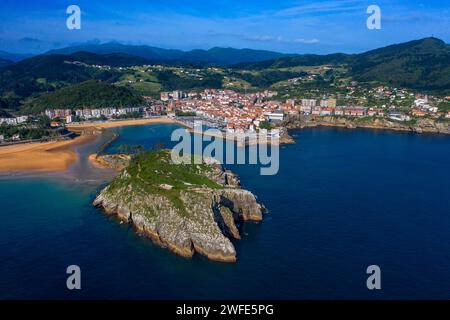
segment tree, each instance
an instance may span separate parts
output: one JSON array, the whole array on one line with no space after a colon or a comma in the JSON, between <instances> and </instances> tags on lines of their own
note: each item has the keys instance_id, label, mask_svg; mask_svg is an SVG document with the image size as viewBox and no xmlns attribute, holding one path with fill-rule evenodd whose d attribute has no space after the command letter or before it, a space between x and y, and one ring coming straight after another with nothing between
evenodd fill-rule
<instances>
[{"instance_id":1,"label":"tree","mask_svg":"<svg viewBox=\"0 0 450 320\"><path fill-rule=\"evenodd\" d=\"M270 122L266 121L263 121L265 122L261 122L259 125L260 130L261 129L265 129L270 130L272 128L272 124Z\"/></svg>"}]
</instances>

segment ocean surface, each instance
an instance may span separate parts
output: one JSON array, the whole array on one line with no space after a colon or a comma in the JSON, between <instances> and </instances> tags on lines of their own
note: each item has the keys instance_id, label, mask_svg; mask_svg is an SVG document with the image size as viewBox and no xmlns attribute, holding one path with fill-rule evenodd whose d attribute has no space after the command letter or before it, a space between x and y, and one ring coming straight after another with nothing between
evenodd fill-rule
<instances>
[{"instance_id":1,"label":"ocean surface","mask_svg":"<svg viewBox=\"0 0 450 320\"><path fill-rule=\"evenodd\" d=\"M280 172L273 176L260 176L258 165L231 165L227 166L240 175L243 187L254 192L270 211L262 223L244 223L241 227L242 240L235 242L238 258L235 264L216 263L198 255L191 260L179 257L136 234L132 228L106 215L91 205L96 193L112 178L112 171L93 169L85 158L108 138L103 136L94 143L78 147L82 159L65 174L5 175L0 178L0 299L237 299L450 299L450 137L381 131L314 128L291 132L298 143L280 147ZM161 143L171 146L170 135L177 125L156 124L115 129L121 136L106 151L117 152L122 144L151 146ZM73 264L81 266L82 291L66 290L66 267ZM366 288L366 268L373 264L381 266L381 290L371 291Z\"/></svg>"}]
</instances>

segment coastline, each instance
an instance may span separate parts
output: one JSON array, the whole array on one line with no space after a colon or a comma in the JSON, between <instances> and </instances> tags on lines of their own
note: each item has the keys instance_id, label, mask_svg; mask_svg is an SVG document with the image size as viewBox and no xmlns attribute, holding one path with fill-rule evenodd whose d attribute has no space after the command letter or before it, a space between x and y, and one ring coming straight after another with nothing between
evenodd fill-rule
<instances>
[{"instance_id":1,"label":"coastline","mask_svg":"<svg viewBox=\"0 0 450 320\"><path fill-rule=\"evenodd\" d=\"M435 134L450 135L450 121L441 123L428 119L419 119L413 124L400 123L385 119L374 119L364 122L347 118L333 117L329 117L307 117L300 119L295 119L288 122L285 126L288 129L299 129L319 127L327 127L338 128L353 129L360 128L364 129L383 130L399 132L406 132Z\"/></svg>"},{"instance_id":2,"label":"coastline","mask_svg":"<svg viewBox=\"0 0 450 320\"><path fill-rule=\"evenodd\" d=\"M149 119L118 120L114 121L80 123L68 125L69 130L81 135L71 140L44 142L37 142L14 145L0 146L0 173L66 171L79 157L73 147L80 144L89 142L94 139L96 135L107 129L125 126L131 126L161 123L174 123L182 126L194 134L201 133L181 121L170 118L153 118ZM349 119L330 117L321 117L319 118L296 119L285 124L285 129L299 129L315 127L325 127L346 128L350 129L359 128L396 131L423 133L450 134L450 125L442 124L438 127L433 123L423 120L412 127L401 123L377 119L369 122L360 122ZM280 138L279 145L296 143L294 138L290 137L287 130ZM258 143L254 141L245 141L244 146ZM92 158L97 158L98 153L90 156L90 161L95 162ZM203 131L203 135L217 136L212 133ZM224 137L235 141L236 137ZM102 167L104 163L96 165ZM268 143L272 143L269 138Z\"/></svg>"},{"instance_id":3,"label":"coastline","mask_svg":"<svg viewBox=\"0 0 450 320\"><path fill-rule=\"evenodd\" d=\"M78 154L73 148L74 146L90 142L95 136L83 135L72 139L74 140L37 143L33 143L0 147L0 173L15 172L36 172L63 171L67 170L74 162L78 160Z\"/></svg>"},{"instance_id":4,"label":"coastline","mask_svg":"<svg viewBox=\"0 0 450 320\"><path fill-rule=\"evenodd\" d=\"M86 130L95 130L100 131L106 129L120 127L129 126L144 125L156 123L173 123L185 126L187 125L182 122L171 118L151 118L147 119L141 119L123 120L119 120L99 122L88 122L72 124L67 125L67 128L71 131L78 132Z\"/></svg>"},{"instance_id":5,"label":"coastline","mask_svg":"<svg viewBox=\"0 0 450 320\"><path fill-rule=\"evenodd\" d=\"M216 133L205 130L206 131L200 131L192 128L188 128L188 131L193 134L206 136L218 138L224 140L228 140L236 142L239 147L255 145L261 144L261 142L256 138L251 139L245 138L249 136L243 134L243 135L227 133L216 134ZM295 141L288 133L286 129L280 137L279 136L278 142L274 142L269 137L266 142L270 145L277 145L294 144Z\"/></svg>"},{"instance_id":6,"label":"coastline","mask_svg":"<svg viewBox=\"0 0 450 320\"><path fill-rule=\"evenodd\" d=\"M81 135L71 140L44 142L37 142L5 146L0 146L0 173L35 172L40 172L65 171L74 163L78 160L79 156L73 148L78 145L89 142L95 139L96 134L106 129L124 126L144 125L155 123L174 123L187 126L181 122L174 119L166 118L160 118L156 119L148 119L126 120L111 121L94 123L85 123L69 125L66 128Z\"/></svg>"}]
</instances>

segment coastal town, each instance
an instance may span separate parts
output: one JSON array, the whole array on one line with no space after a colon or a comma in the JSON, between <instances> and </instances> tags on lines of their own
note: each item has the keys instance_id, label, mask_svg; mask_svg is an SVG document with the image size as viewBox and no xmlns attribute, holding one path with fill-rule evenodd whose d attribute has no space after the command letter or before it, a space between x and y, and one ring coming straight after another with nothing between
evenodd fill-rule
<instances>
[{"instance_id":1,"label":"coastal town","mask_svg":"<svg viewBox=\"0 0 450 320\"><path fill-rule=\"evenodd\" d=\"M309 303L314 313L336 310L340 301L348 313L360 313L345 303L377 303L366 308L371 314L382 311L382 301L413 301L401 311L413 310L422 301L450 301L450 170L450 1L421 1L295 0L273 1L200 0L186 1L51 1L47 0L25 1L0 0L0 302L11 304L13 315L21 312L20 303L30 303L34 312L43 307L56 314L58 304L81 303L118 314L144 313L148 318L191 319L286 319L306 315ZM89 313L74 305L70 311Z\"/></svg>"},{"instance_id":2,"label":"coastal town","mask_svg":"<svg viewBox=\"0 0 450 320\"><path fill-rule=\"evenodd\" d=\"M324 95L319 98L287 99L281 100L277 91L266 90L258 92L244 93L227 89L209 89L184 92L180 90L176 90L169 92L161 92L159 99L144 96L144 105L137 107L124 107L92 108L88 105L82 108L75 109L70 106L62 106L56 109L47 109L41 116L49 119L49 127L60 130L67 125L80 122L165 117L183 120L188 118L202 120L209 125L228 133L254 133L262 129L280 128L286 120L295 117L326 117L356 119L384 119L395 122L406 123L422 118L427 118L437 121L450 121L450 111L444 112L437 107L442 103L449 103L450 97L438 98L401 89L392 88L384 86L379 86L367 92L362 100L372 98L382 98L389 102L381 105L368 106L363 103L359 104L341 104L342 98ZM0 133L0 143L19 141L25 140L18 131L4 129L13 127L35 127L35 115L21 115L16 117L6 118L0 118L0 128L4 128Z\"/></svg>"}]
</instances>

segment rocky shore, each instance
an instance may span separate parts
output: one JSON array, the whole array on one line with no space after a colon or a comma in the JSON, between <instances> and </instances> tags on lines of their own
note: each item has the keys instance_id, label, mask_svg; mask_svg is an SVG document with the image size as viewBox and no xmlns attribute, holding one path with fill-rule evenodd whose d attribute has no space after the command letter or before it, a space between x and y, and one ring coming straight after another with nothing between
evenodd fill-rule
<instances>
[{"instance_id":1,"label":"rocky shore","mask_svg":"<svg viewBox=\"0 0 450 320\"><path fill-rule=\"evenodd\" d=\"M276 129L280 130L280 136L278 140L273 140L269 138L263 142L258 137L257 133L249 134L236 134L224 132L217 133L199 130L192 129L188 129L189 133L195 134L214 137L228 140L233 141L240 147L251 145L268 144L279 145L290 144L294 144L295 140L290 136L288 132L284 127L276 128Z\"/></svg>"},{"instance_id":2,"label":"rocky shore","mask_svg":"<svg viewBox=\"0 0 450 320\"><path fill-rule=\"evenodd\" d=\"M105 155L91 154L88 158L90 162L97 166L101 168L106 168L115 170L119 171L123 169L127 166L128 166L130 161L131 161L131 156L129 155L124 154L110 155Z\"/></svg>"},{"instance_id":3,"label":"rocky shore","mask_svg":"<svg viewBox=\"0 0 450 320\"><path fill-rule=\"evenodd\" d=\"M450 134L450 121L444 121L440 122L432 119L422 118L412 122L400 122L387 119L373 118L362 118L335 117L329 116L322 117L316 116L300 116L302 117L292 118L285 123L285 127L289 129L297 129L302 128L323 126L347 128L364 128L412 132L423 133L427 133Z\"/></svg>"},{"instance_id":4,"label":"rocky shore","mask_svg":"<svg viewBox=\"0 0 450 320\"><path fill-rule=\"evenodd\" d=\"M240 188L239 178L230 171L223 170L222 166L211 159L199 164L172 164L169 151L165 150L138 156L105 188L99 194L92 204L98 207L103 208L105 212L134 225L138 231L147 236L157 244L168 249L181 256L190 258L196 253L202 254L212 260L224 262L235 262L237 258L235 247L230 239L240 239L238 224L242 221L261 221L265 209L251 192Z\"/></svg>"}]
</instances>

